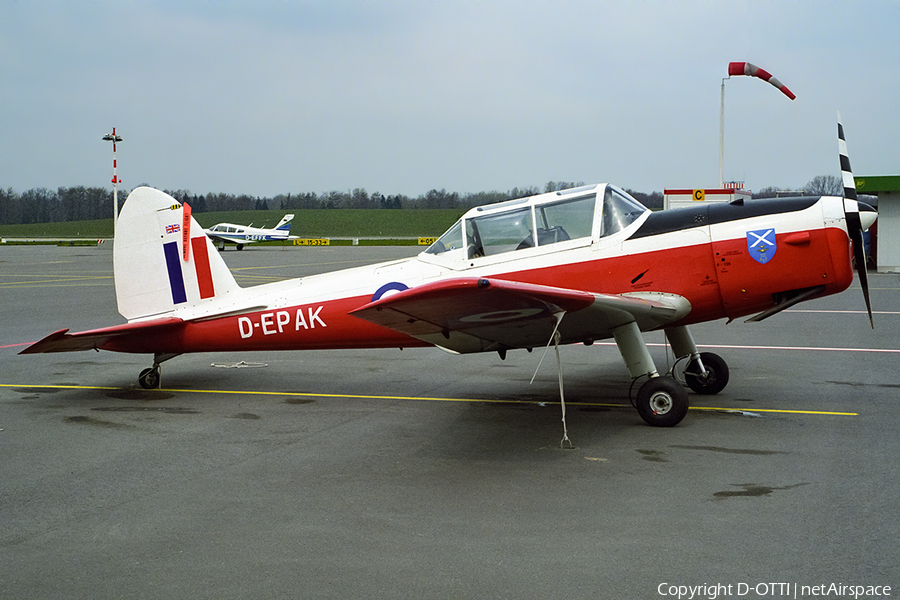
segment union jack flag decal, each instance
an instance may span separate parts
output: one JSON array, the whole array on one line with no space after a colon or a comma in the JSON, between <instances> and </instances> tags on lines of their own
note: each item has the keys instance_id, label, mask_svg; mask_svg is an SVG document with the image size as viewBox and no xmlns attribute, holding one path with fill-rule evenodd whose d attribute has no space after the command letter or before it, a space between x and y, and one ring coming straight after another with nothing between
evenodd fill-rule
<instances>
[{"instance_id":1,"label":"union jack flag decal","mask_svg":"<svg viewBox=\"0 0 900 600\"><path fill-rule=\"evenodd\" d=\"M174 224L170 225L167 225L165 229L166 233L166 234L170 234L177 233L180 231L180 225L178 224Z\"/></svg>"}]
</instances>

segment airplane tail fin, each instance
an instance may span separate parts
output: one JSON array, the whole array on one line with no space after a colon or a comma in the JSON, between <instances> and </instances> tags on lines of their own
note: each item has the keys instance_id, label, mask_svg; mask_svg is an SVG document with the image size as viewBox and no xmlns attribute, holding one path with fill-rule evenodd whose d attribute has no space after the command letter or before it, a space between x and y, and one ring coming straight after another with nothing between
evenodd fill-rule
<instances>
[{"instance_id":1,"label":"airplane tail fin","mask_svg":"<svg viewBox=\"0 0 900 600\"><path fill-rule=\"evenodd\" d=\"M129 194L117 221L114 245L114 275L119 312L129 320L164 316L177 311L190 318L222 309L212 309L212 304L227 305L238 295L240 289L229 270L201 227L190 215L190 207L182 204L164 192L148 187L138 187Z\"/></svg>"},{"instance_id":2,"label":"airplane tail fin","mask_svg":"<svg viewBox=\"0 0 900 600\"><path fill-rule=\"evenodd\" d=\"M289 232L291 227L291 222L294 217L294 214L286 214L278 224L275 229L282 231Z\"/></svg>"}]
</instances>

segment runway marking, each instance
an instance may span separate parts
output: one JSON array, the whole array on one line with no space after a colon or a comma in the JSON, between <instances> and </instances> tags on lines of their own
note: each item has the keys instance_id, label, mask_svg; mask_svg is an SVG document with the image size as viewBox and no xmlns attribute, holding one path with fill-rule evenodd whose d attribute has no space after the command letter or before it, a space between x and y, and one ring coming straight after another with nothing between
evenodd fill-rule
<instances>
[{"instance_id":1,"label":"runway marking","mask_svg":"<svg viewBox=\"0 0 900 600\"><path fill-rule=\"evenodd\" d=\"M835 352L872 353L877 353L900 354L900 349L855 348L825 347L805 347L799 346L795 347L777 346L753 346L731 345L698 345L698 347L725 349L773 350L812 351Z\"/></svg>"},{"instance_id":2,"label":"runway marking","mask_svg":"<svg viewBox=\"0 0 900 600\"><path fill-rule=\"evenodd\" d=\"M697 344L698 348L729 349L752 350L778 350L801 351L853 352L854 353L877 353L900 354L900 349L857 348L824 347L780 346L760 346L738 345L729 345ZM616 346L616 342L595 342L595 345L602 346ZM654 347L667 347L669 344L659 343L646 343L647 346Z\"/></svg>"},{"instance_id":3,"label":"runway marking","mask_svg":"<svg viewBox=\"0 0 900 600\"><path fill-rule=\"evenodd\" d=\"M788 309L783 312L789 313L814 313L837 314L859 314L866 315L868 311L854 310L829 310L807 309ZM896 315L900 314L900 311L872 311L872 315Z\"/></svg>"},{"instance_id":4,"label":"runway marking","mask_svg":"<svg viewBox=\"0 0 900 600\"><path fill-rule=\"evenodd\" d=\"M233 273L244 271L251 271L267 269L283 269L306 268L317 268L325 266L346 265L359 265L374 264L366 259L358 259L356 260L348 260L290 264L238 267L230 269Z\"/></svg>"},{"instance_id":5,"label":"runway marking","mask_svg":"<svg viewBox=\"0 0 900 600\"><path fill-rule=\"evenodd\" d=\"M555 404L555 402L532 400L482 399L378 395L340 394L326 393L237 390L216 390L172 389L166 388L157 390L147 390L148 392L189 393L193 394L246 395L266 396L365 399L471 403L518 404L536 405ZM802 410L780 409L762 409L754 408L748 411L746 407L739 408L690 406L690 410L698 410L732 412L756 412L828 416L859 416L859 413L849 412ZM86 390L124 390L124 388L97 386L17 384L0 384L0 387L21 388L81 389ZM567 405L576 406L626 408L633 408L627 403L567 402Z\"/></svg>"},{"instance_id":6,"label":"runway marking","mask_svg":"<svg viewBox=\"0 0 900 600\"><path fill-rule=\"evenodd\" d=\"M113 280L113 275L61 275L48 279L46 274L41 275L35 275L32 277L43 277L46 279L38 280L14 281L0 282L0 287L5 288L13 288L34 287L38 288L47 287L81 287L87 285L96 286L100 280ZM28 277L29 275L16 274L17 277ZM110 285L110 281L104 281L103 284Z\"/></svg>"},{"instance_id":7,"label":"runway marking","mask_svg":"<svg viewBox=\"0 0 900 600\"><path fill-rule=\"evenodd\" d=\"M851 412L823 411L799 410L779 409L739 408L708 407L692 406L689 409L696 410L705 410L750 413L781 413L794 414L817 415L844 416L859 416L859 413Z\"/></svg>"},{"instance_id":8,"label":"runway marking","mask_svg":"<svg viewBox=\"0 0 900 600\"><path fill-rule=\"evenodd\" d=\"M105 286L110 287L114 284L111 282L99 282L86 281L82 282L61 283L57 282L24 283L8 284L0 284L0 288L18 289L37 288L35 289L45 288L94 287L98 287Z\"/></svg>"},{"instance_id":9,"label":"runway marking","mask_svg":"<svg viewBox=\"0 0 900 600\"><path fill-rule=\"evenodd\" d=\"M97 386L67 385L57 385L19 384L0 384L0 387L16 388L37 389L43 388L46 389L73 389L96 390L124 390L124 388L117 387Z\"/></svg>"}]
</instances>

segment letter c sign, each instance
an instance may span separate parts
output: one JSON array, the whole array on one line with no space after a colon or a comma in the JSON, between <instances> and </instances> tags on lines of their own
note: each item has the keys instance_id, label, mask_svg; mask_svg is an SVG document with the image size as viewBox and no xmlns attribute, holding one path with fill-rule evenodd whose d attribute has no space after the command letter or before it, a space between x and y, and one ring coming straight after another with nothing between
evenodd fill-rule
<instances>
[{"instance_id":1,"label":"letter c sign","mask_svg":"<svg viewBox=\"0 0 900 600\"><path fill-rule=\"evenodd\" d=\"M696 201L704 201L705 197L705 190L701 189L697 190L693 190L693 200Z\"/></svg>"}]
</instances>

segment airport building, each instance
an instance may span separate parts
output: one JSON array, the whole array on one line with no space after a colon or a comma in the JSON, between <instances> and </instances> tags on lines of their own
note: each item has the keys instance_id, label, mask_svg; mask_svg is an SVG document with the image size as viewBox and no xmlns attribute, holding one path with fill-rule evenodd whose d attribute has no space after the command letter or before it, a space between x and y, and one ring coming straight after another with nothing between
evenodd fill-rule
<instances>
[{"instance_id":1,"label":"airport building","mask_svg":"<svg viewBox=\"0 0 900 600\"><path fill-rule=\"evenodd\" d=\"M895 273L900 272L900 175L893 176L858 176L854 178L858 194L873 195L878 197L878 219L873 228L877 228L877 235L873 236L875 243L874 255L877 259L877 271L881 273Z\"/></svg>"},{"instance_id":2,"label":"airport building","mask_svg":"<svg viewBox=\"0 0 900 600\"><path fill-rule=\"evenodd\" d=\"M749 200L752 196L750 191L743 189L742 185L726 183L723 188L709 189L664 189L664 209L676 208L691 205L697 202L715 203L720 202L731 202L737 200Z\"/></svg>"}]
</instances>

